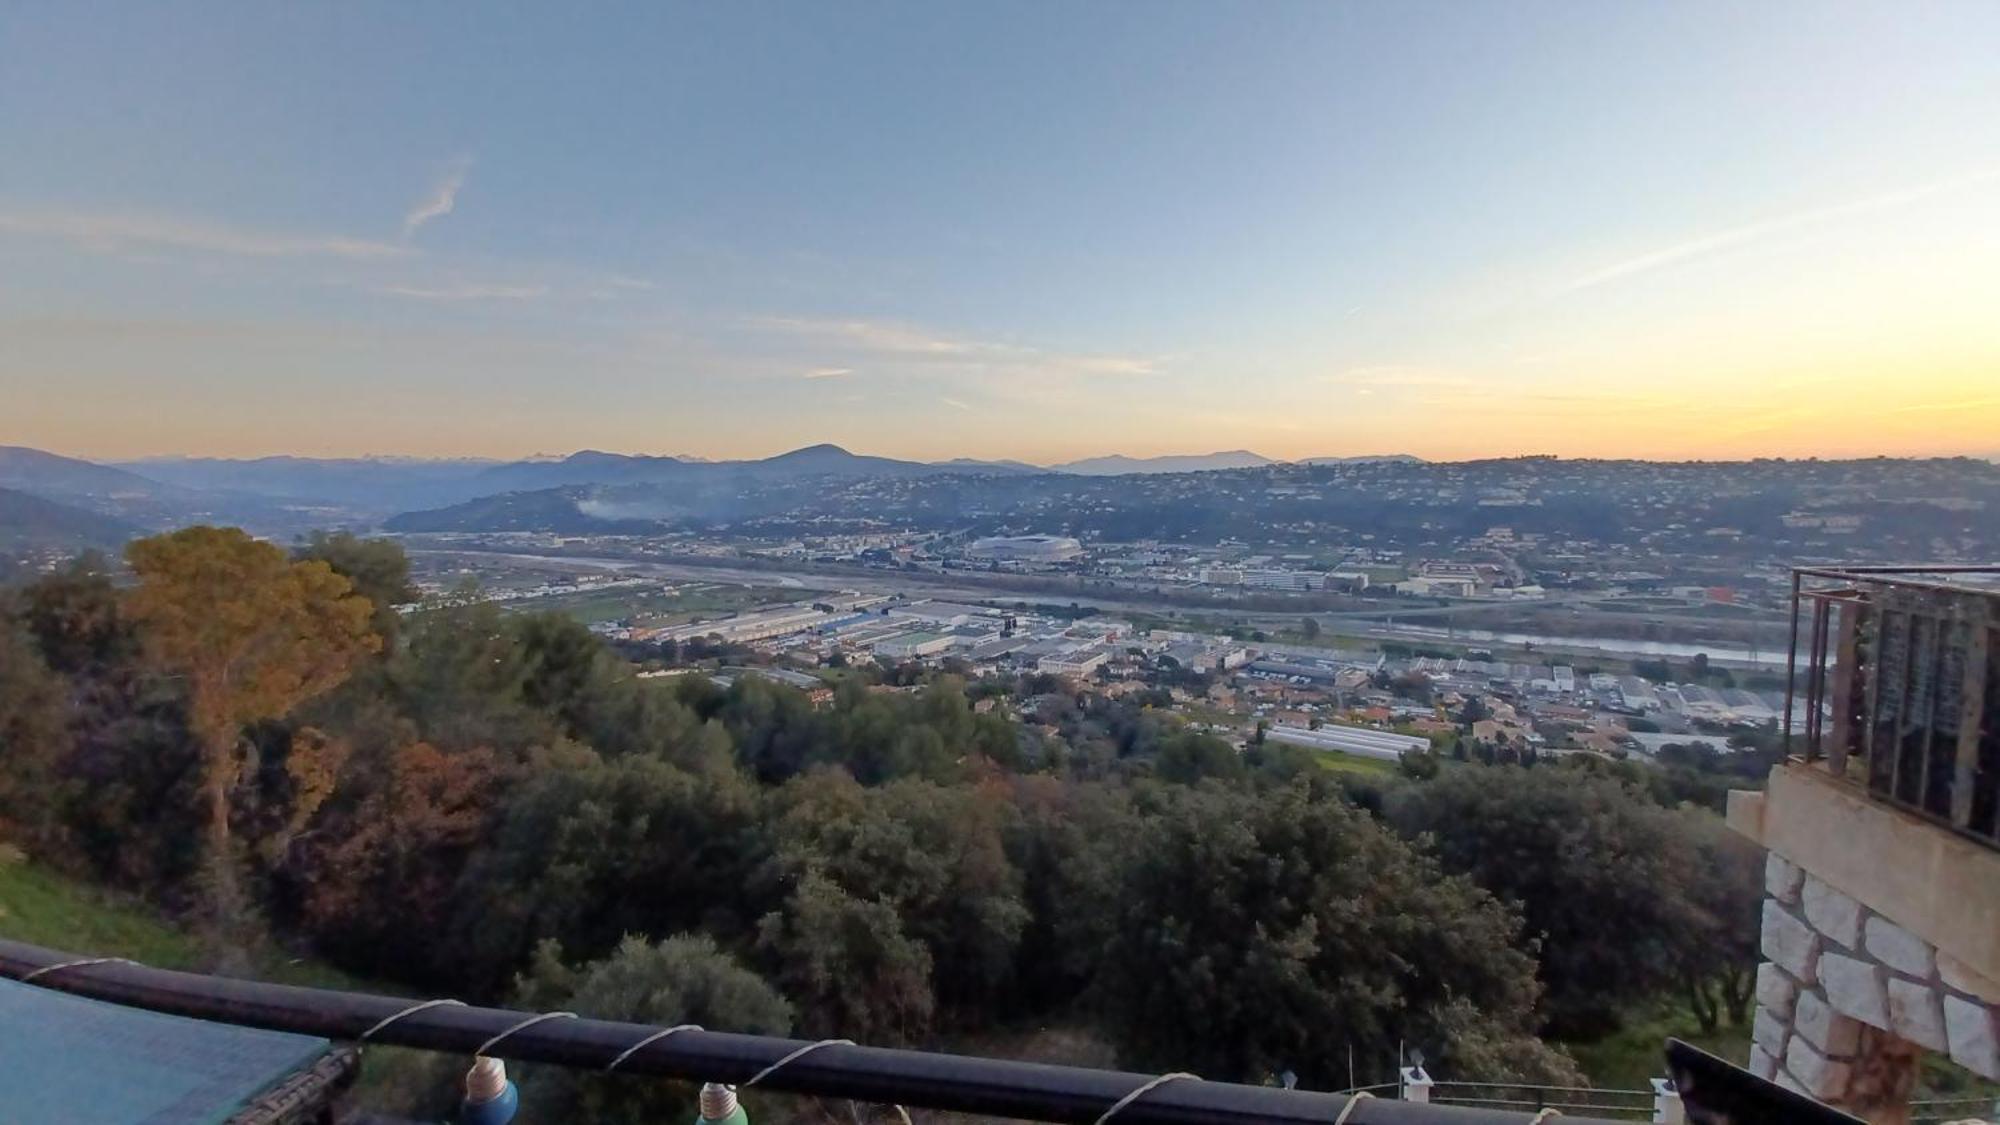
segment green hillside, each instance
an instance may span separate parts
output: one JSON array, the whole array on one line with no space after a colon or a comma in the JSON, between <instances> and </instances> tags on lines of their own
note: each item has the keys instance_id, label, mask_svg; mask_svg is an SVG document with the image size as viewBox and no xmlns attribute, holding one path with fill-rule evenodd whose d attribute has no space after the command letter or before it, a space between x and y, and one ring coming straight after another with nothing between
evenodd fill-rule
<instances>
[{"instance_id":1,"label":"green hillside","mask_svg":"<svg viewBox=\"0 0 2000 1125\"><path fill-rule=\"evenodd\" d=\"M199 961L199 946L192 938L165 924L156 914L140 905L124 901L24 862L0 860L0 936L82 955L126 957L159 968L189 968Z\"/></svg>"}]
</instances>

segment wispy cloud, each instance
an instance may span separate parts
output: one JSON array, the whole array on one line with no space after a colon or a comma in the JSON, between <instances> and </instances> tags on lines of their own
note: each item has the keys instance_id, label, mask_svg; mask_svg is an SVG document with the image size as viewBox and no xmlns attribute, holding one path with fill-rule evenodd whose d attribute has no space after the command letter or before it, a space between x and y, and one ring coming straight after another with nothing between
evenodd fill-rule
<instances>
[{"instance_id":1,"label":"wispy cloud","mask_svg":"<svg viewBox=\"0 0 2000 1125\"><path fill-rule=\"evenodd\" d=\"M803 378L811 380L838 378L853 374L853 369L842 367L820 367L809 369L803 373Z\"/></svg>"},{"instance_id":2,"label":"wispy cloud","mask_svg":"<svg viewBox=\"0 0 2000 1125\"><path fill-rule=\"evenodd\" d=\"M380 294L425 300L446 301L508 300L524 300L547 296L551 290L546 285L524 285L493 283L460 283L440 286L392 285L375 287L372 291Z\"/></svg>"},{"instance_id":3,"label":"wispy cloud","mask_svg":"<svg viewBox=\"0 0 2000 1125\"><path fill-rule=\"evenodd\" d=\"M199 219L127 212L28 211L0 211L0 233L61 239L98 252L112 252L133 247L176 249L245 257L323 257L349 259L393 258L410 253L409 249L391 243L336 235L298 234L250 229Z\"/></svg>"},{"instance_id":4,"label":"wispy cloud","mask_svg":"<svg viewBox=\"0 0 2000 1125\"><path fill-rule=\"evenodd\" d=\"M1416 365L1376 364L1352 367L1322 376L1321 381L1367 393L1377 390L1455 390L1476 388L1482 385L1480 381L1464 373Z\"/></svg>"},{"instance_id":5,"label":"wispy cloud","mask_svg":"<svg viewBox=\"0 0 2000 1125\"><path fill-rule=\"evenodd\" d=\"M1974 410L1994 406L2000 406L2000 396L1955 401L1919 403L1892 408L1891 413L1905 413Z\"/></svg>"},{"instance_id":6,"label":"wispy cloud","mask_svg":"<svg viewBox=\"0 0 2000 1125\"><path fill-rule=\"evenodd\" d=\"M977 348L976 344L929 333L906 325L872 321L772 317L760 319L763 325L788 333L844 343L868 352L918 356L955 356L971 354Z\"/></svg>"},{"instance_id":7,"label":"wispy cloud","mask_svg":"<svg viewBox=\"0 0 2000 1125\"><path fill-rule=\"evenodd\" d=\"M470 158L461 157L451 162L428 195L405 215L403 233L406 238L413 236L417 230L432 220L448 215L454 210L457 195L463 186L471 166Z\"/></svg>"},{"instance_id":8,"label":"wispy cloud","mask_svg":"<svg viewBox=\"0 0 2000 1125\"><path fill-rule=\"evenodd\" d=\"M1059 364L1083 375L1127 376L1141 376L1155 374L1158 369L1157 362L1149 358L1109 355L1073 355L1056 358Z\"/></svg>"},{"instance_id":9,"label":"wispy cloud","mask_svg":"<svg viewBox=\"0 0 2000 1125\"><path fill-rule=\"evenodd\" d=\"M1579 276L1561 287L1560 293L1571 293L1732 250L1777 235L1871 213L1902 207L1942 194L1953 192L2000 180L2000 168L1987 168L1912 188L1830 206L1802 211L1697 237Z\"/></svg>"},{"instance_id":10,"label":"wispy cloud","mask_svg":"<svg viewBox=\"0 0 2000 1125\"><path fill-rule=\"evenodd\" d=\"M961 400L949 397L942 397L938 400L944 405L962 411L969 411L973 409L971 405Z\"/></svg>"},{"instance_id":11,"label":"wispy cloud","mask_svg":"<svg viewBox=\"0 0 2000 1125\"><path fill-rule=\"evenodd\" d=\"M815 345L840 353L909 366L935 365L939 367L1014 375L1036 375L1069 378L1148 376L1159 372L1160 361L1149 357L1113 354L1060 352L1015 344L966 338L893 321L780 317L754 318L755 326L814 341Z\"/></svg>"}]
</instances>

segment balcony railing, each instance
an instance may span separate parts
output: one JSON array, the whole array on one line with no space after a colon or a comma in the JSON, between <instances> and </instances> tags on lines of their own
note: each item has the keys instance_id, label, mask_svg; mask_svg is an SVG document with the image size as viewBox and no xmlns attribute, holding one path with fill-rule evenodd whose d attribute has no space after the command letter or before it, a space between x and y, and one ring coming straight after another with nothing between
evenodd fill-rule
<instances>
[{"instance_id":1,"label":"balcony railing","mask_svg":"<svg viewBox=\"0 0 2000 1125\"><path fill-rule=\"evenodd\" d=\"M1429 1093L1432 1104L1458 1105L1539 1114L1546 1110L1553 1110L1569 1118L1584 1115L1623 1120L1653 1120L1657 1100L1655 1090L1464 1082L1437 1082Z\"/></svg>"},{"instance_id":2,"label":"balcony railing","mask_svg":"<svg viewBox=\"0 0 2000 1125\"><path fill-rule=\"evenodd\" d=\"M391 1045L632 1075L757 1086L770 1091L918 1109L1076 1125L1376 1125L1531 1125L1546 1118L1525 1106L1480 1107L1439 1105L1387 1096L1327 1093L1201 1080L1189 1074L1151 1075L857 1045L844 1040L806 1041L578 1018L569 1013L536 1013L264 983L152 968L113 958L84 957L0 938L0 976L127 1006L245 1026L307 1034L343 1042ZM1580 1125L1608 1125L1616 1119L1577 1115L1564 1118Z\"/></svg>"},{"instance_id":3,"label":"balcony railing","mask_svg":"<svg viewBox=\"0 0 2000 1125\"><path fill-rule=\"evenodd\" d=\"M1791 637L1784 730L1787 753L1864 787L1875 796L1992 846L2000 847L2000 566L1944 566L1936 567L1798 567L1792 573Z\"/></svg>"}]
</instances>

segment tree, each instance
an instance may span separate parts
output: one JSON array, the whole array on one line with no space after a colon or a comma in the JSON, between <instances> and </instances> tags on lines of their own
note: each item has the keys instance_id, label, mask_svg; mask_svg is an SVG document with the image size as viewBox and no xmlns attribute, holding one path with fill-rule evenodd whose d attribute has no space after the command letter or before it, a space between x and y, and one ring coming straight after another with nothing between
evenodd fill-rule
<instances>
[{"instance_id":1,"label":"tree","mask_svg":"<svg viewBox=\"0 0 2000 1125\"><path fill-rule=\"evenodd\" d=\"M295 873L303 894L302 920L324 951L362 972L417 981L440 977L438 938L449 918L452 890L473 847L486 835L490 812L506 776L495 755L484 749L448 754L420 741L396 749L389 760L388 777L351 810L319 817L303 846Z\"/></svg>"},{"instance_id":2,"label":"tree","mask_svg":"<svg viewBox=\"0 0 2000 1125\"><path fill-rule=\"evenodd\" d=\"M118 592L102 556L90 551L25 588L21 594L20 620L51 669L65 675L93 675L132 661L139 655L139 639L131 621L122 614Z\"/></svg>"},{"instance_id":3,"label":"tree","mask_svg":"<svg viewBox=\"0 0 2000 1125\"><path fill-rule=\"evenodd\" d=\"M763 917L758 929L757 948L788 996L799 1006L803 1030L818 1036L837 1036L870 1043L907 1044L924 1041L930 1030L934 1006L931 984L932 958L925 946L907 933L894 906L887 902L856 897L822 872L808 870L779 909Z\"/></svg>"},{"instance_id":4,"label":"tree","mask_svg":"<svg viewBox=\"0 0 2000 1125\"><path fill-rule=\"evenodd\" d=\"M278 717L344 681L363 657L380 649L381 639L368 626L374 607L324 561L292 562L279 547L252 538L239 529L201 526L136 541L127 547L126 557L140 584L127 597L126 609L140 629L150 660L183 680L189 704L188 721L202 752L200 793L206 816L205 849L219 917L227 917L241 904L231 847L230 794L242 767L239 739L246 723Z\"/></svg>"},{"instance_id":5,"label":"tree","mask_svg":"<svg viewBox=\"0 0 2000 1125\"><path fill-rule=\"evenodd\" d=\"M1413 780L1424 781L1434 779L1441 771L1440 757L1434 747L1400 752L1398 759L1398 770L1401 775Z\"/></svg>"},{"instance_id":6,"label":"tree","mask_svg":"<svg viewBox=\"0 0 2000 1125\"><path fill-rule=\"evenodd\" d=\"M1140 1066L1185 1068L1215 1079L1247 1080L1288 1068L1321 1089L1345 1085L1347 1048L1379 1068L1396 1059L1398 1042L1422 1043L1446 1074L1467 1079L1576 1080L1573 1065L1532 1038L1536 989L1532 959L1518 949L1518 916L1464 879L1450 877L1368 816L1301 783L1256 796L1212 785L1158 788L1145 793L1146 819L1132 845L1112 907L1116 917L1098 975L1098 997L1124 1062Z\"/></svg>"},{"instance_id":7,"label":"tree","mask_svg":"<svg viewBox=\"0 0 2000 1125\"><path fill-rule=\"evenodd\" d=\"M1446 870L1464 875L1521 911L1526 922L1518 948L1539 958L1549 1031L1566 1035L1598 1034L1616 1027L1624 1010L1672 984L1677 932L1688 923L1686 903L1695 857L1686 828L1677 816L1610 777L1572 768L1527 769L1504 767L1454 769L1423 785L1405 786L1390 796L1386 819L1408 839L1426 841Z\"/></svg>"},{"instance_id":8,"label":"tree","mask_svg":"<svg viewBox=\"0 0 2000 1125\"><path fill-rule=\"evenodd\" d=\"M1013 811L1000 792L988 787L944 786L910 778L867 789L837 770L822 769L794 780L779 794L776 817L768 824L770 858L758 881L766 887L786 888L817 875L860 904L884 906L897 918L899 932L921 943L936 974L936 1004L948 1017L982 1011L1002 995L1027 918L1019 874L1008 860L1003 833ZM844 907L835 913L850 918L858 912Z\"/></svg>"},{"instance_id":9,"label":"tree","mask_svg":"<svg viewBox=\"0 0 2000 1125\"><path fill-rule=\"evenodd\" d=\"M1318 638L1322 631L1320 623L1314 617L1307 617L1302 620L1301 629L1302 635L1309 640Z\"/></svg>"},{"instance_id":10,"label":"tree","mask_svg":"<svg viewBox=\"0 0 2000 1125\"><path fill-rule=\"evenodd\" d=\"M607 664L614 660L585 625L563 614L538 613L520 617L509 623L521 646L524 670L523 697L529 704L550 714L573 736L587 725L587 705L599 678L608 674Z\"/></svg>"},{"instance_id":11,"label":"tree","mask_svg":"<svg viewBox=\"0 0 2000 1125\"><path fill-rule=\"evenodd\" d=\"M1483 697L1475 693L1466 696L1459 712L1458 721L1462 728L1469 731L1474 724L1490 717L1490 710L1486 704Z\"/></svg>"},{"instance_id":12,"label":"tree","mask_svg":"<svg viewBox=\"0 0 2000 1125\"><path fill-rule=\"evenodd\" d=\"M1755 972L1759 958L1761 903L1764 892L1762 850L1730 829L1717 816L1689 808L1680 815L1696 850L1693 877L1682 891L1691 915L1687 924L1676 930L1675 972L1704 1033L1714 1034L1725 1018L1735 1026L1745 1026L1754 992Z\"/></svg>"},{"instance_id":13,"label":"tree","mask_svg":"<svg viewBox=\"0 0 2000 1125\"><path fill-rule=\"evenodd\" d=\"M526 658L519 635L510 629L496 606L486 601L459 600L417 611L405 624L403 639L384 667L385 691L401 714L415 724L417 736L447 752L484 747L510 758L524 758L532 746L547 744L560 734L555 722L525 700Z\"/></svg>"},{"instance_id":14,"label":"tree","mask_svg":"<svg viewBox=\"0 0 2000 1125\"><path fill-rule=\"evenodd\" d=\"M628 935L608 957L576 968L563 964L560 945L550 940L538 946L529 972L517 980L517 1004L532 1010L571 1010L587 1018L669 1026L691 1024L710 1030L749 1035L786 1035L794 1023L791 1005L766 982L704 935L679 935L654 943ZM693 1087L649 1077L599 1076L567 1067L525 1067L519 1080L527 1119L641 1125L689 1119L694 1113Z\"/></svg>"},{"instance_id":15,"label":"tree","mask_svg":"<svg viewBox=\"0 0 2000 1125\"><path fill-rule=\"evenodd\" d=\"M198 861L199 826L191 797L199 764L185 721L185 697L178 683L146 664L137 624L129 615L101 557L87 555L23 588L18 595L19 618L60 689L67 743L61 762L51 762L60 781L54 788L23 787L40 805L40 815L61 815L63 847L41 855L50 860L81 859L102 878L157 894L181 886ZM65 800L72 792L88 800Z\"/></svg>"},{"instance_id":16,"label":"tree","mask_svg":"<svg viewBox=\"0 0 2000 1125\"><path fill-rule=\"evenodd\" d=\"M1632 668L1635 675L1653 682L1664 683L1674 682L1675 676L1670 664L1665 659L1641 659L1632 662Z\"/></svg>"},{"instance_id":17,"label":"tree","mask_svg":"<svg viewBox=\"0 0 2000 1125\"><path fill-rule=\"evenodd\" d=\"M383 640L385 649L393 650L401 619L395 607L416 602L420 593L411 582L409 560L400 544L390 539L366 539L347 531L332 532L314 531L308 541L294 550L295 560L324 562L335 573L347 578L357 594L367 598L373 607L372 627Z\"/></svg>"},{"instance_id":18,"label":"tree","mask_svg":"<svg viewBox=\"0 0 2000 1125\"><path fill-rule=\"evenodd\" d=\"M1117 925L1116 912L1105 907L1115 896L1138 834L1139 822L1126 787L1100 783L1078 783L1042 775L1012 778L1014 814L1005 830L1009 861L1021 872L1023 895L1030 914L1017 949L1013 986L1004 995L1006 1003L998 1017L1045 1013L1070 1007L1095 978Z\"/></svg>"},{"instance_id":19,"label":"tree","mask_svg":"<svg viewBox=\"0 0 2000 1125\"><path fill-rule=\"evenodd\" d=\"M67 701L63 681L51 672L27 634L5 615L0 615L0 842L25 842L40 852L52 845L59 833L65 785L59 772L71 749L71 734L67 724Z\"/></svg>"},{"instance_id":20,"label":"tree","mask_svg":"<svg viewBox=\"0 0 2000 1125\"><path fill-rule=\"evenodd\" d=\"M1192 731L1179 731L1162 739L1155 761L1155 773L1163 780L1183 784L1193 784L1205 778L1241 779L1247 772L1242 758L1230 744L1215 736Z\"/></svg>"},{"instance_id":21,"label":"tree","mask_svg":"<svg viewBox=\"0 0 2000 1125\"><path fill-rule=\"evenodd\" d=\"M605 956L626 933L657 937L696 929L725 936L747 932L761 908L743 889L765 854L755 831L759 795L736 773L694 774L646 754L605 758L585 748L565 743L532 761L528 777L505 796L495 823L455 890L444 943L454 970L471 991L497 987L541 939L554 938L578 957Z\"/></svg>"}]
</instances>

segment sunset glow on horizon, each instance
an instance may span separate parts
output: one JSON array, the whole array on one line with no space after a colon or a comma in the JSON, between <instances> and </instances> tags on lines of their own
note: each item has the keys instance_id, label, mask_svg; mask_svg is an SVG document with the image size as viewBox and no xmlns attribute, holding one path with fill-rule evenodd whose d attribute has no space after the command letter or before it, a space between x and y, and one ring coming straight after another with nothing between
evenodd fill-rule
<instances>
[{"instance_id":1,"label":"sunset glow on horizon","mask_svg":"<svg viewBox=\"0 0 2000 1125\"><path fill-rule=\"evenodd\" d=\"M1278 459L1401 453L1446 460L1530 454L1668 459L2000 454L2000 14L1993 4L1378 5L1168 5L644 7L594 13L488 11L476 24L444 9L210 10L163 5L104 16L50 4L0 16L0 443L81 456L520 456L586 449L739 459L821 442L898 458L1064 459L1248 449Z\"/></svg>"}]
</instances>

